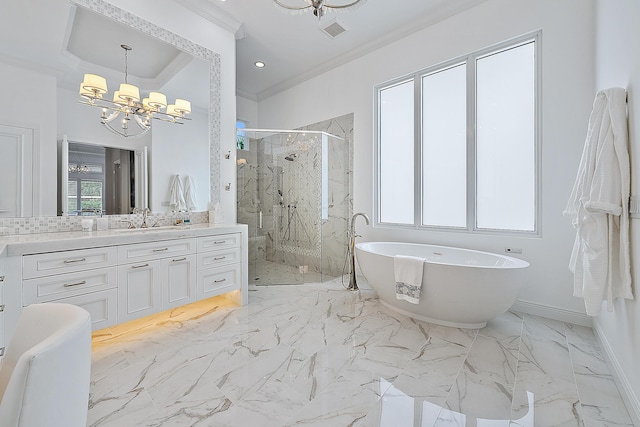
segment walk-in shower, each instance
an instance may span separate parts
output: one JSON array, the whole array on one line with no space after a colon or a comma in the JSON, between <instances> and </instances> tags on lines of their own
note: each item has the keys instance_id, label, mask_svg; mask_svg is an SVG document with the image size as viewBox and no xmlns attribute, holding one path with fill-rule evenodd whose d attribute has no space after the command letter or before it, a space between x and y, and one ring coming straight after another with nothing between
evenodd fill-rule
<instances>
[{"instance_id":1,"label":"walk-in shower","mask_svg":"<svg viewBox=\"0 0 640 427\"><path fill-rule=\"evenodd\" d=\"M305 130L238 129L237 140L243 140L237 152L238 222L249 225L249 282L257 284L291 284L321 282L342 274L346 247L346 229L349 216L350 198L348 169L349 149L344 137L321 131Z\"/></svg>"}]
</instances>

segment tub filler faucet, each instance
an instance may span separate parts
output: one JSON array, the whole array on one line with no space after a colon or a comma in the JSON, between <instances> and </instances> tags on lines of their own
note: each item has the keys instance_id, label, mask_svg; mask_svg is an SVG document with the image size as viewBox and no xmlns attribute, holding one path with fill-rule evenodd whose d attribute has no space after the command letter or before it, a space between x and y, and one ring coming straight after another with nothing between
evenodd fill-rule
<instances>
[{"instance_id":1,"label":"tub filler faucet","mask_svg":"<svg viewBox=\"0 0 640 427\"><path fill-rule=\"evenodd\" d=\"M368 226L370 222L368 216L362 212L358 212L353 215L351 219L349 234L350 236L350 246L349 246L351 257L351 271L349 285L347 289L350 290L357 290L359 289L356 282L355 261L355 241L356 237L360 237L360 235L357 235L355 229L355 221L358 216L362 216L365 220Z\"/></svg>"}]
</instances>

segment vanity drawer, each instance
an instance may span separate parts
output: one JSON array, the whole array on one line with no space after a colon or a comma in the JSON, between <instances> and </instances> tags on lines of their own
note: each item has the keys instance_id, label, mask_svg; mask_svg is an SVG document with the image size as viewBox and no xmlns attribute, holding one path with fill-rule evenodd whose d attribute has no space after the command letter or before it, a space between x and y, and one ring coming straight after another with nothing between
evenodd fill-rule
<instances>
[{"instance_id":1,"label":"vanity drawer","mask_svg":"<svg viewBox=\"0 0 640 427\"><path fill-rule=\"evenodd\" d=\"M195 239L181 239L176 240L153 242L119 246L118 249L118 260L119 264L124 264L175 256L184 255L195 253L196 245Z\"/></svg>"},{"instance_id":2,"label":"vanity drawer","mask_svg":"<svg viewBox=\"0 0 640 427\"><path fill-rule=\"evenodd\" d=\"M241 280L240 263L239 264L197 271L197 298L198 300L215 296L231 291L236 290L241 288Z\"/></svg>"},{"instance_id":3,"label":"vanity drawer","mask_svg":"<svg viewBox=\"0 0 640 427\"><path fill-rule=\"evenodd\" d=\"M237 263L241 262L241 251L239 247L231 248L202 253L198 253L197 258L197 267L199 270Z\"/></svg>"},{"instance_id":4,"label":"vanity drawer","mask_svg":"<svg viewBox=\"0 0 640 427\"><path fill-rule=\"evenodd\" d=\"M229 248L234 247L240 247L241 243L241 233L233 233L231 234L224 234L211 236L201 237L197 238L197 252L205 252L209 251Z\"/></svg>"},{"instance_id":5,"label":"vanity drawer","mask_svg":"<svg viewBox=\"0 0 640 427\"><path fill-rule=\"evenodd\" d=\"M23 256L23 278L28 279L58 274L68 273L113 266L116 264L117 252L117 247L105 247L101 248L85 249Z\"/></svg>"},{"instance_id":6,"label":"vanity drawer","mask_svg":"<svg viewBox=\"0 0 640 427\"><path fill-rule=\"evenodd\" d=\"M92 326L92 331L98 330L118 323L117 316L117 304L118 300L117 295L117 289L108 289L105 290L58 300L56 302L72 304L83 308L89 312Z\"/></svg>"},{"instance_id":7,"label":"vanity drawer","mask_svg":"<svg viewBox=\"0 0 640 427\"><path fill-rule=\"evenodd\" d=\"M103 290L117 287L117 267L109 267L109 268L90 270L85 271L25 280L23 282L23 306L35 303L41 303Z\"/></svg>"}]
</instances>

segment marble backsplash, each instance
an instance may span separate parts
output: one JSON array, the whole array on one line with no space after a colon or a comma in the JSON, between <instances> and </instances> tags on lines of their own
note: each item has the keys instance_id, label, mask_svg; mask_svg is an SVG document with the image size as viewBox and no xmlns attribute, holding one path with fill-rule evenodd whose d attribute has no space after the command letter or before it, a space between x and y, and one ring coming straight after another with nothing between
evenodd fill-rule
<instances>
[{"instance_id":1,"label":"marble backsplash","mask_svg":"<svg viewBox=\"0 0 640 427\"><path fill-rule=\"evenodd\" d=\"M6 218L0 218L0 236L46 233L61 232L82 231L81 220L92 217L80 216L59 216L57 217ZM120 229L128 227L130 221L138 228L143 222L142 214L130 214L128 215L111 215L107 216L109 223L109 229ZM175 218L175 214L170 212L148 214L147 223L149 227L157 223L158 226L164 226L173 225ZM204 223L208 222L208 211L202 211L198 212L191 212L190 217L191 224ZM94 222L94 231L96 226Z\"/></svg>"}]
</instances>

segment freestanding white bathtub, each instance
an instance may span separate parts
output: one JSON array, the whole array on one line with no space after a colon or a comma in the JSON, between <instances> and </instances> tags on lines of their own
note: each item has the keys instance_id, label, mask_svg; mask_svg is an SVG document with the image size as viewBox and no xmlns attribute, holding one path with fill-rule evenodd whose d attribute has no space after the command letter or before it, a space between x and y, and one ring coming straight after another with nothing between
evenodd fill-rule
<instances>
[{"instance_id":1,"label":"freestanding white bathtub","mask_svg":"<svg viewBox=\"0 0 640 427\"><path fill-rule=\"evenodd\" d=\"M514 303L523 285L522 269L530 264L519 259L486 252L432 245L388 242L365 242L356 245L356 257L361 270L367 281L377 293L382 304L392 310L416 319L447 326L463 328L483 328L487 321L508 310ZM395 298L394 255L402 255L426 258L423 274L423 280L419 304L414 304Z\"/></svg>"}]
</instances>

